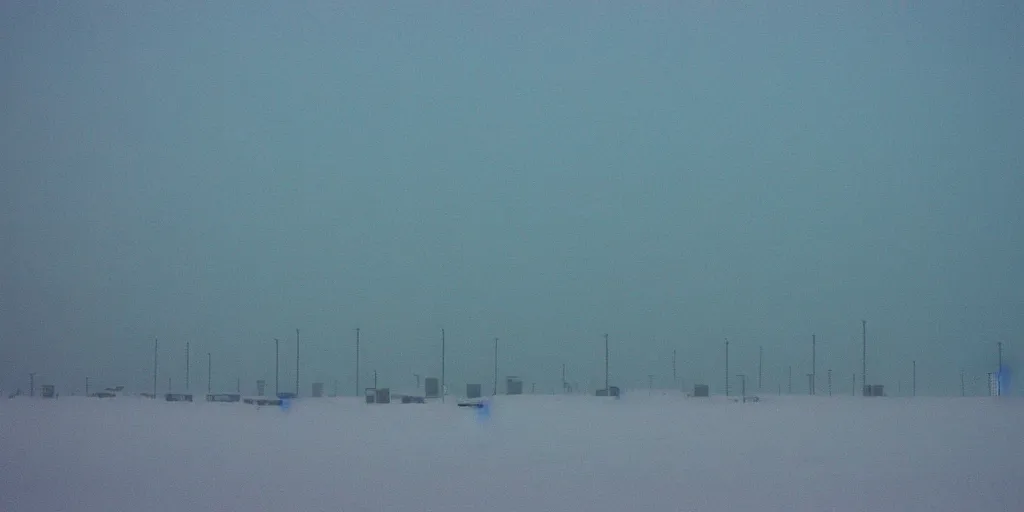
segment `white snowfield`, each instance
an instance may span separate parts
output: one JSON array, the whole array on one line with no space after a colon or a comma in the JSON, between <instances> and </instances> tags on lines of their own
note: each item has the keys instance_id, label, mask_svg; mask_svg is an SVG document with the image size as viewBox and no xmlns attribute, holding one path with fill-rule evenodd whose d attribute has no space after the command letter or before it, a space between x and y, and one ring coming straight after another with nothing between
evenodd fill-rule
<instances>
[{"instance_id":1,"label":"white snowfield","mask_svg":"<svg viewBox=\"0 0 1024 512\"><path fill-rule=\"evenodd\" d=\"M765 397L758 404L635 391L619 400L593 397L531 395L495 398L489 420L480 420L477 410L448 403L369 405L356 398L300 399L287 410L234 403L169 403L130 397L103 399L64 397L54 400L20 398L0 401L0 510L7 512L187 512L210 511L268 512L459 511L487 512L812 511L1024 511L1024 401L1017 398L943 398Z\"/></svg>"}]
</instances>

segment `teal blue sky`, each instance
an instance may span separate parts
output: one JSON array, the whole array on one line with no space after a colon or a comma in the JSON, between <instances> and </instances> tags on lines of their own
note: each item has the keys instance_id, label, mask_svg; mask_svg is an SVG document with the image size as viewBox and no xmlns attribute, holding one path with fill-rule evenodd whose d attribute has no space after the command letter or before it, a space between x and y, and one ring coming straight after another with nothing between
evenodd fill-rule
<instances>
[{"instance_id":1,"label":"teal blue sky","mask_svg":"<svg viewBox=\"0 0 1024 512\"><path fill-rule=\"evenodd\" d=\"M363 384L372 369L391 387L415 386L412 373L439 374L440 329L447 330L449 383L491 382L493 337L500 337L500 373L519 375L542 390L558 389L562 363L581 387L603 384L603 333L611 336L611 379L625 387L672 386L671 351L678 351L678 377L724 389L724 339L731 339L731 373L757 374L758 346L764 346L764 387L774 390L792 364L795 390L805 391L812 333L818 334L818 389L825 391L825 369L834 369L837 392L860 370L861 319L868 320L869 380L907 391L911 362L917 360L919 394L958 394L962 369L970 392L982 393L984 373L995 370L996 342L1005 341L1007 361L1019 361L1024 325L1024 206L1024 6L1015 2L435 2L25 2L3 2L0 17L0 389L27 388L28 373L80 392L88 375L97 384L150 389L153 338L161 339L160 390L184 380L184 342L192 343L194 385L205 390L206 352L212 353L215 389L273 377L273 337L291 355L296 327L303 329L303 393L315 379L354 393L354 329L361 328ZM295 379L289 362L281 381Z\"/></svg>"}]
</instances>

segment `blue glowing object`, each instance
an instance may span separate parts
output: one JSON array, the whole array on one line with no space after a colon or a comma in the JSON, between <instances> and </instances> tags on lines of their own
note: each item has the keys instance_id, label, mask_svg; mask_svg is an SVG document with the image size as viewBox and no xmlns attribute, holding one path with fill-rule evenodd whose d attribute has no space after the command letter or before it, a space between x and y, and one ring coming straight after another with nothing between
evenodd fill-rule
<instances>
[{"instance_id":1,"label":"blue glowing object","mask_svg":"<svg viewBox=\"0 0 1024 512\"><path fill-rule=\"evenodd\" d=\"M1011 387L1011 380L1012 372L1009 366L1004 364L997 373L996 377L1000 393L1004 395L1009 394Z\"/></svg>"},{"instance_id":2,"label":"blue glowing object","mask_svg":"<svg viewBox=\"0 0 1024 512\"><path fill-rule=\"evenodd\" d=\"M490 419L491 413L491 405L490 400L483 400L480 404L476 409L476 414L478 421L484 422Z\"/></svg>"}]
</instances>

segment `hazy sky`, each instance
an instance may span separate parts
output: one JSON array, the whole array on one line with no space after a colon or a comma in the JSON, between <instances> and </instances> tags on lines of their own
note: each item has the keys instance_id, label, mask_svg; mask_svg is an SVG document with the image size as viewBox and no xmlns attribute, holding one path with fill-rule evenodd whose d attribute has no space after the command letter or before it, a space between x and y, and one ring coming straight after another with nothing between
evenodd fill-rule
<instances>
[{"instance_id":1,"label":"hazy sky","mask_svg":"<svg viewBox=\"0 0 1024 512\"><path fill-rule=\"evenodd\" d=\"M756 388L758 346L764 345L764 386L772 391L792 364L795 390L806 391L811 334L817 332L819 387L824 392L828 367L845 394L860 365L861 318L868 320L869 380L908 390L911 361L917 359L919 393L958 393L961 368L976 393L995 366L997 340L1006 342L1006 360L1020 361L1024 316L1024 172L1024 8L1018 2L832 2L555 2L412 3L346 2L24 2L0 7L0 389L27 388L29 371L41 382L81 392L85 382L150 390L154 337L161 345L160 390L183 387L185 341L191 341L193 389L206 389L206 352L213 353L214 388L233 390L238 376L249 393L258 377L273 380L274 337L283 339L282 391L292 388L295 327L303 329L302 392L316 379L354 393L354 330L362 328L362 384L377 370L384 386L415 387L413 373L439 374L440 328L447 329L448 381L456 392L468 381L491 386L493 337L500 337L500 369L550 391L559 387L561 363L579 385L603 385L603 332L610 334L612 384L671 386L671 350L678 350L680 377L724 389L724 338L731 339L730 374L747 373Z\"/></svg>"}]
</instances>

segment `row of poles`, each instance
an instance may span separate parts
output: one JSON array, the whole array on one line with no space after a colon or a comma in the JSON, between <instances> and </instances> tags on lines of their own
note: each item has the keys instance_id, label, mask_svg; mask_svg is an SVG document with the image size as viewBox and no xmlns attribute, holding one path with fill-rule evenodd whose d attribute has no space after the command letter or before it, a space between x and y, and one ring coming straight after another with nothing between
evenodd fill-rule
<instances>
[{"instance_id":1,"label":"row of poles","mask_svg":"<svg viewBox=\"0 0 1024 512\"><path fill-rule=\"evenodd\" d=\"M356 396L361 395L360 382L360 328L355 328L355 388ZM809 382L809 394L816 395L816 335L812 334L811 353L812 351L811 373L807 374ZM867 339L866 334L866 321L862 319L862 358L861 379L862 385L866 384ZM296 328L295 391L297 397L300 389L300 329ZM154 338L153 385L153 395L157 395L159 360L159 340ZM280 393L280 340L275 337L275 394ZM443 400L445 385L445 331L441 328L441 394ZM610 390L609 367L609 335L604 335L605 390ZM729 340L725 339L725 395L730 396ZM493 395L498 393L498 349L499 337L494 337L494 368ZM190 343L186 342L186 362L185 385L186 390L190 389L190 368L191 362ZM763 389L763 346L760 346L758 358L758 390ZM212 353L208 351L207 393L212 392ZM672 357L673 382L678 382L676 350L673 350ZM912 363L912 394L916 395L916 359ZM565 364L562 363L562 381L563 391L568 389ZM1002 342L998 342L998 367L1002 372ZM788 367L788 392L792 394L792 366ZM832 370L828 369L828 391L832 395ZM961 370L961 394L965 395L964 374ZM34 371L30 376L30 390L34 395ZM852 392L856 394L856 373L852 378ZM1001 379L997 379L997 394L1001 395ZM648 375L649 385L653 387L653 375ZM737 374L742 380L745 389L745 374ZM89 378L86 377L86 395L89 391ZM376 387L376 370L373 386ZM240 392L240 378L237 384Z\"/></svg>"}]
</instances>

